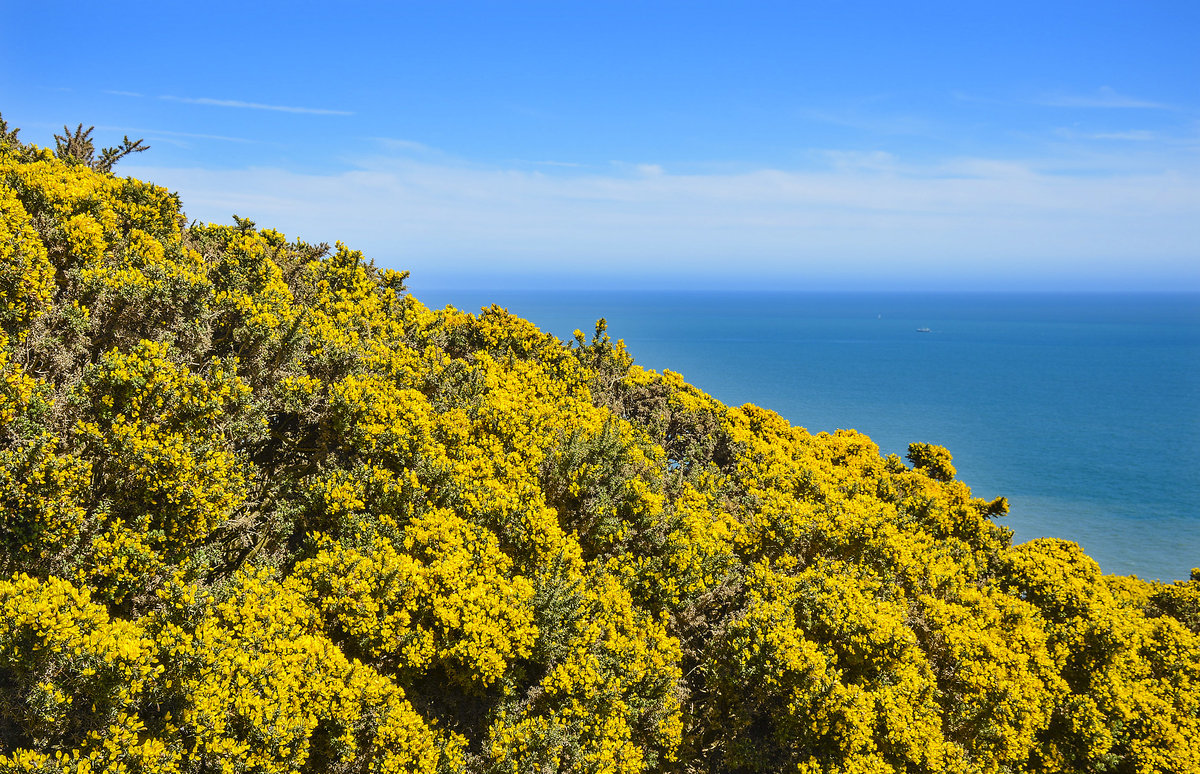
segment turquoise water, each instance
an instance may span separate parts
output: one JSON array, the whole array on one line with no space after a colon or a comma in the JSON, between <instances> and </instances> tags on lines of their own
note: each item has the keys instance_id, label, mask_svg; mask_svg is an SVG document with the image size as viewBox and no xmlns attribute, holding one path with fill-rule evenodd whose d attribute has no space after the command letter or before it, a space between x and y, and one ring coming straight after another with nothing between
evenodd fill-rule
<instances>
[{"instance_id":1,"label":"turquoise water","mask_svg":"<svg viewBox=\"0 0 1200 774\"><path fill-rule=\"evenodd\" d=\"M852 427L871 436L885 453L904 453L910 441L942 444L952 452L959 476L981 497L1008 496L1012 512L1003 522L1015 531L1015 541L1048 535L1078 541L1105 571L1171 580L1185 578L1200 559L1200 294L871 294L464 291L420 290L414 292L425 304L472 310L495 302L565 339L578 327L590 334L596 318L606 317L613 338L623 338L638 363L653 369L669 368L729 405L755 402L814 432Z\"/></svg>"}]
</instances>

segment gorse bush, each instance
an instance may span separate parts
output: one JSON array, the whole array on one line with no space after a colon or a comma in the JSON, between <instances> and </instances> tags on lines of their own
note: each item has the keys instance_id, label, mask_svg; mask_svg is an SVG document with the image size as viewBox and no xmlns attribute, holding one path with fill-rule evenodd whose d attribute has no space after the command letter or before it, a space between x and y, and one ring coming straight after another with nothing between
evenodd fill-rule
<instances>
[{"instance_id":1,"label":"gorse bush","mask_svg":"<svg viewBox=\"0 0 1200 774\"><path fill-rule=\"evenodd\" d=\"M81 772L876 772L1200 772L1200 579L1165 585L1106 575L1072 543L1046 539L1015 546L997 519L1008 506L971 497L943 448L914 443L907 464L853 431L813 435L756 406L726 407L672 373L643 370L602 328L565 344L495 306L478 314L428 309L405 291L405 273L379 269L348 246L307 245L239 218L231 225L187 225L175 194L109 171L137 142L95 155L83 127L59 140L58 152L27 145L0 124L0 772Z\"/></svg>"}]
</instances>

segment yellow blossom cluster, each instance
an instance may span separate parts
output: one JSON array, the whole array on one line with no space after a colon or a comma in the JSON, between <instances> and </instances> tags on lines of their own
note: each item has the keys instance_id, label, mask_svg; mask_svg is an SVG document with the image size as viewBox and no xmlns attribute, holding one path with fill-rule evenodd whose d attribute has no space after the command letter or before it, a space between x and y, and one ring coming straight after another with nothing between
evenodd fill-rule
<instances>
[{"instance_id":1,"label":"yellow blossom cluster","mask_svg":"<svg viewBox=\"0 0 1200 774\"><path fill-rule=\"evenodd\" d=\"M357 250L296 242L237 217L233 225L186 225L178 199L163 188L99 171L0 134L0 772L406 772L635 774L1132 772L1200 772L1200 573L1172 585L1104 575L1074 544L1047 539L1016 546L1000 520L1008 503L974 498L944 448L915 442L904 461L853 430L813 434L758 406L726 407L674 373L642 369L603 324L565 344L496 306L476 314L427 308L405 291L405 273L378 269Z\"/></svg>"}]
</instances>

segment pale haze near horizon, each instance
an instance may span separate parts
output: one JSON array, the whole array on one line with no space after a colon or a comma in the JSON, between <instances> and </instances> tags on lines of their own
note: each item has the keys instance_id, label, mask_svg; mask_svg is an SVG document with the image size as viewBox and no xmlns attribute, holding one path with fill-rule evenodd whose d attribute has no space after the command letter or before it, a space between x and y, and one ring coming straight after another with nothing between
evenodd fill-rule
<instances>
[{"instance_id":1,"label":"pale haze near horizon","mask_svg":"<svg viewBox=\"0 0 1200 774\"><path fill-rule=\"evenodd\" d=\"M295 4L167 6L124 18L115 3L63 4L52 18L30 5L5 3L6 45L0 55L0 111L25 141L49 146L64 123L95 125L98 145L144 136L153 150L123 162L118 171L178 190L190 218L227 223L235 213L310 242L342 240L384 266L413 271L413 286L1026 290L1200 290L1200 100L1198 94L1200 7L1193 3L923 4L914 10L887 3L419 3L328 6Z\"/></svg>"}]
</instances>

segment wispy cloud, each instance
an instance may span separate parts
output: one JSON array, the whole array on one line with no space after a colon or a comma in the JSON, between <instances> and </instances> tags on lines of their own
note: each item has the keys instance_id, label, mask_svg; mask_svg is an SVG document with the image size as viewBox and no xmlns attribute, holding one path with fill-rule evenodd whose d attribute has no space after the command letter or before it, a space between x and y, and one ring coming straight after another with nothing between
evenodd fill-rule
<instances>
[{"instance_id":1,"label":"wispy cloud","mask_svg":"<svg viewBox=\"0 0 1200 774\"><path fill-rule=\"evenodd\" d=\"M924 136L933 133L934 127L930 120L920 116L897 114L875 113L855 109L837 110L813 109L805 109L798 112L802 117L811 121L877 134L908 136Z\"/></svg>"},{"instance_id":2,"label":"wispy cloud","mask_svg":"<svg viewBox=\"0 0 1200 774\"><path fill-rule=\"evenodd\" d=\"M234 108L273 111L302 114L325 115L338 115L345 116L354 115L351 111L317 108L276 105L223 99L183 97L164 95L159 99L183 103Z\"/></svg>"},{"instance_id":3,"label":"wispy cloud","mask_svg":"<svg viewBox=\"0 0 1200 774\"><path fill-rule=\"evenodd\" d=\"M144 96L143 94L136 92L120 90L104 90L103 93L111 95L140 98Z\"/></svg>"},{"instance_id":4,"label":"wispy cloud","mask_svg":"<svg viewBox=\"0 0 1200 774\"><path fill-rule=\"evenodd\" d=\"M568 168L582 168L584 165L578 162L569 162L549 160L542 160L527 162L538 166Z\"/></svg>"},{"instance_id":5,"label":"wispy cloud","mask_svg":"<svg viewBox=\"0 0 1200 774\"><path fill-rule=\"evenodd\" d=\"M208 134L172 131L167 130L106 126L96 127L103 131L120 132L124 134L144 137L148 139L158 139L179 138L212 140L224 142L245 143L256 143L257 141L245 138Z\"/></svg>"},{"instance_id":6,"label":"wispy cloud","mask_svg":"<svg viewBox=\"0 0 1200 774\"><path fill-rule=\"evenodd\" d=\"M829 156L823 168L805 170L760 169L683 175L654 165L616 164L603 169L547 171L395 157L361 160L357 169L330 175L307 175L281 170L134 169L129 172L180 191L189 215L224 222L235 213L314 242L342 239L386 264L433 276L480 271L535 275L601 272L614 276L708 276L717 278L782 277L795 284L813 278L868 276L879 282L926 277L975 279L1052 276L1061 284L1092 281L1101 274L1200 288L1200 267L1194 245L1200 244L1200 164L1119 166L1125 154L1112 154L1114 164L1105 170L1098 162L1076 172L1033 160L964 158L922 163L867 152Z\"/></svg>"},{"instance_id":7,"label":"wispy cloud","mask_svg":"<svg viewBox=\"0 0 1200 774\"><path fill-rule=\"evenodd\" d=\"M380 137L370 138L378 143L380 147L386 150L400 153L413 152L421 154L436 153L440 152L428 145L417 141L399 138Z\"/></svg>"},{"instance_id":8,"label":"wispy cloud","mask_svg":"<svg viewBox=\"0 0 1200 774\"><path fill-rule=\"evenodd\" d=\"M1066 128L1056 129L1056 134L1067 139L1136 142L1162 142L1167 141L1161 133L1147 130L1135 130L1104 132L1083 132Z\"/></svg>"},{"instance_id":9,"label":"wispy cloud","mask_svg":"<svg viewBox=\"0 0 1200 774\"><path fill-rule=\"evenodd\" d=\"M1004 105L1011 104L1010 100L989 96L983 96L955 89L950 92L951 98L958 102L991 105Z\"/></svg>"},{"instance_id":10,"label":"wispy cloud","mask_svg":"<svg viewBox=\"0 0 1200 774\"><path fill-rule=\"evenodd\" d=\"M897 171L897 160L893 154L883 151L860 151L826 150L821 153L835 169L846 171L871 171L880 172Z\"/></svg>"},{"instance_id":11,"label":"wispy cloud","mask_svg":"<svg viewBox=\"0 0 1200 774\"><path fill-rule=\"evenodd\" d=\"M1048 95L1039 100L1039 104L1055 107L1096 108L1105 109L1171 109L1170 105L1120 94L1107 85L1097 90L1094 94L1082 95Z\"/></svg>"}]
</instances>

